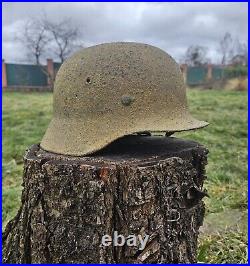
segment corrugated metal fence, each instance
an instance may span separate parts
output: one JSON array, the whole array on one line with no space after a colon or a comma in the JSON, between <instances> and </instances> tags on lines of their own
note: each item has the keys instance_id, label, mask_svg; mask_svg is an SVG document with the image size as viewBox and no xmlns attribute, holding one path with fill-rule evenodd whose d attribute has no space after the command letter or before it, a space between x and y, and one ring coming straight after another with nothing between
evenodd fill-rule
<instances>
[{"instance_id":1,"label":"corrugated metal fence","mask_svg":"<svg viewBox=\"0 0 250 266\"><path fill-rule=\"evenodd\" d=\"M47 76L45 71L44 66L29 65L19 64L6 64L7 83L9 87L14 86L47 86Z\"/></svg>"},{"instance_id":2,"label":"corrugated metal fence","mask_svg":"<svg viewBox=\"0 0 250 266\"><path fill-rule=\"evenodd\" d=\"M212 67L212 79L215 80L219 80L223 79L224 75L224 71L222 67L219 67L216 66Z\"/></svg>"},{"instance_id":3,"label":"corrugated metal fence","mask_svg":"<svg viewBox=\"0 0 250 266\"><path fill-rule=\"evenodd\" d=\"M207 69L203 67L188 67L187 70L187 78L186 78L188 86L189 85L198 85L203 84L206 79L207 73Z\"/></svg>"},{"instance_id":4,"label":"corrugated metal fence","mask_svg":"<svg viewBox=\"0 0 250 266\"><path fill-rule=\"evenodd\" d=\"M21 90L26 91L34 90L43 91L50 91L52 88L54 78L62 63L53 62L51 59L47 59L47 65L40 65L22 64L18 64L6 63L2 60L2 86L4 90L15 91Z\"/></svg>"},{"instance_id":5,"label":"corrugated metal fence","mask_svg":"<svg viewBox=\"0 0 250 266\"><path fill-rule=\"evenodd\" d=\"M186 84L190 86L204 85L205 84L212 81L217 81L223 79L224 75L224 70L222 67L214 65L210 65L206 66L200 66L190 67L190 66L186 68Z\"/></svg>"}]
</instances>

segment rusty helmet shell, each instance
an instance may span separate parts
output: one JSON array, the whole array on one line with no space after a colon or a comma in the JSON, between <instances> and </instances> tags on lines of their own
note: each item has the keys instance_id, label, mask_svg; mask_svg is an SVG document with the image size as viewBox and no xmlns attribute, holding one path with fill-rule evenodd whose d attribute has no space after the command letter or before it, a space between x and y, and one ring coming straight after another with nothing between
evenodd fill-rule
<instances>
[{"instance_id":1,"label":"rusty helmet shell","mask_svg":"<svg viewBox=\"0 0 250 266\"><path fill-rule=\"evenodd\" d=\"M205 127L208 123L194 119L188 111L185 86L179 66L172 57L162 50L150 45L136 43L123 42L103 44L83 49L76 53L62 64L57 74L55 82L53 100L53 117L41 143L41 147L45 150L61 154L81 156L92 153L102 148L114 140L128 134L147 131L156 132L156 131L173 132L195 129Z\"/></svg>"}]
</instances>

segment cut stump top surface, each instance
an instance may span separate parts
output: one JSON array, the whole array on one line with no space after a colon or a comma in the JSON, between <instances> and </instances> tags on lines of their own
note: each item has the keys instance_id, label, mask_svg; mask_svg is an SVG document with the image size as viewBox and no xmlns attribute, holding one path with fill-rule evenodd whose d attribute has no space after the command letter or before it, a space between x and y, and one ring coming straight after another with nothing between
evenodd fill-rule
<instances>
[{"instance_id":1,"label":"cut stump top surface","mask_svg":"<svg viewBox=\"0 0 250 266\"><path fill-rule=\"evenodd\" d=\"M38 146L40 145L33 145L28 151L25 156L25 159L41 159L50 160L67 163L75 163L92 165L96 165L106 163L110 163L119 164L126 163L138 165L145 163L153 164L159 161L159 160L177 156L178 157L184 157L194 150L200 149L199 150L207 153L207 149L200 144L194 141L180 139L172 137L158 136L142 136L130 135L121 138L113 142L101 150L91 155L83 156L80 157L57 154L45 151Z\"/></svg>"}]
</instances>

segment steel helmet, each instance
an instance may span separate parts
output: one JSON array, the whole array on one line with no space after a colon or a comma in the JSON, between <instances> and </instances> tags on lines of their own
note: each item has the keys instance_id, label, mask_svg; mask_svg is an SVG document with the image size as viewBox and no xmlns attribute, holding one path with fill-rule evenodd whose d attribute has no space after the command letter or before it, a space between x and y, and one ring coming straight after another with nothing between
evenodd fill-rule
<instances>
[{"instance_id":1,"label":"steel helmet","mask_svg":"<svg viewBox=\"0 0 250 266\"><path fill-rule=\"evenodd\" d=\"M118 43L108 43L82 49L64 62L58 71L55 82L53 100L53 117L41 143L41 147L45 150L61 154L80 156L92 153L104 147L116 139L128 134L148 131L153 132L175 132L201 128L209 124L195 119L188 112L185 87L179 66L172 57L162 50L150 45L128 42L120 42Z\"/></svg>"}]
</instances>

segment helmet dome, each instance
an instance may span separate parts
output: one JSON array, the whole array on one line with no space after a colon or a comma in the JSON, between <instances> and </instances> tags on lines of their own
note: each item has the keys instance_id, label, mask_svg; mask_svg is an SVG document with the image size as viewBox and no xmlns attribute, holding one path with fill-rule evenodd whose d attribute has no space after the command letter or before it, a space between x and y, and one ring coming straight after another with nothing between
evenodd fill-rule
<instances>
[{"instance_id":1,"label":"helmet dome","mask_svg":"<svg viewBox=\"0 0 250 266\"><path fill-rule=\"evenodd\" d=\"M64 62L57 73L54 87L53 104L53 117L41 143L41 147L48 151L62 154L79 156L93 153L118 138L128 134L148 131L153 132L158 131L173 132L196 129L206 126L207 122L197 120L191 116L188 110L186 95L186 90L179 66L172 57L162 50L150 45L136 43L122 42L120 43L108 43L82 49Z\"/></svg>"}]
</instances>

